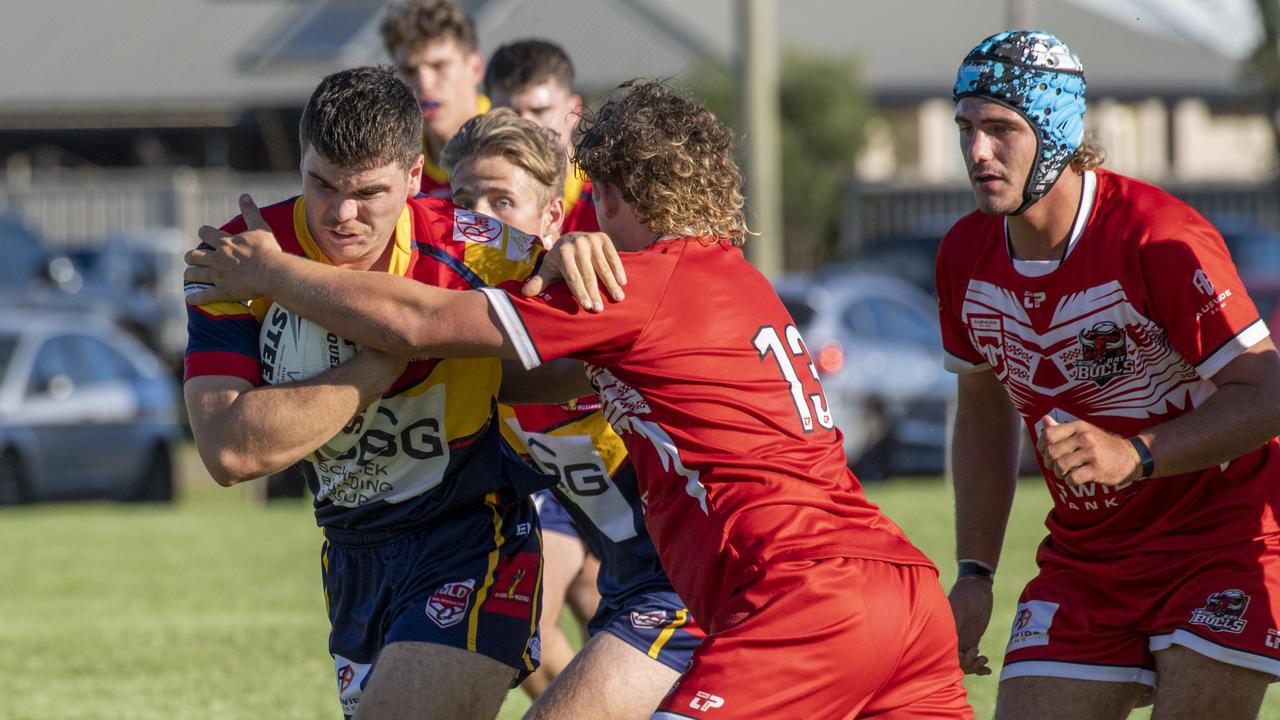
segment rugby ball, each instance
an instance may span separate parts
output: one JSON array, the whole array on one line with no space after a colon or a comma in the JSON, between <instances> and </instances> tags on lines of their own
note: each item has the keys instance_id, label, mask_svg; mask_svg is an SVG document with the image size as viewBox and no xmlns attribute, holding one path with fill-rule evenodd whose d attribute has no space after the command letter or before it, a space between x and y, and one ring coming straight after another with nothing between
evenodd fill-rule
<instances>
[{"instance_id":1,"label":"rugby ball","mask_svg":"<svg viewBox=\"0 0 1280 720\"><path fill-rule=\"evenodd\" d=\"M277 304L272 304L263 319L259 337L259 353L264 383L279 384L300 381L337 366L353 358L359 350L357 345L300 316ZM326 457L335 457L355 446L379 407L379 401L375 400L370 406L353 417L343 430L321 446L318 451Z\"/></svg>"}]
</instances>

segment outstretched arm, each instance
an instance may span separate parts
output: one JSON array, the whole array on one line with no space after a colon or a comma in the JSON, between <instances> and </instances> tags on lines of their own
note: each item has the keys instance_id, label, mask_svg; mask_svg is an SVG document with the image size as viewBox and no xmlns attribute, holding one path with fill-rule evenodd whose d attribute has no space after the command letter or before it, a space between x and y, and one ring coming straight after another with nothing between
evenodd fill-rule
<instances>
[{"instance_id":1,"label":"outstretched arm","mask_svg":"<svg viewBox=\"0 0 1280 720\"><path fill-rule=\"evenodd\" d=\"M487 301L480 293L441 289L390 274L348 272L281 252L272 232L249 196L239 199L247 230L235 236L209 226L200 229L200 237L210 248L188 252L185 279L194 292L188 295L187 304L204 304L266 295L302 316L321 322L326 328L354 342L403 356L468 357L517 357ZM540 279L530 281L529 293L560 273L559 264L572 264L573 269L565 273L571 290L584 307L601 306L595 281L598 277L618 300L625 278L613 247L593 235L575 235L558 244L551 257L561 259L546 265ZM585 289L588 281L595 297Z\"/></svg>"},{"instance_id":2,"label":"outstretched arm","mask_svg":"<svg viewBox=\"0 0 1280 720\"><path fill-rule=\"evenodd\" d=\"M441 289L406 278L383 273L346 271L280 251L270 228L248 195L241 197L241 210L248 229L236 236L208 226L200 229L200 237L210 249L197 249L186 254L190 266L184 276L190 292L186 302L196 305L265 296L353 342L398 356L471 357L516 357L482 293Z\"/></svg>"}]
</instances>

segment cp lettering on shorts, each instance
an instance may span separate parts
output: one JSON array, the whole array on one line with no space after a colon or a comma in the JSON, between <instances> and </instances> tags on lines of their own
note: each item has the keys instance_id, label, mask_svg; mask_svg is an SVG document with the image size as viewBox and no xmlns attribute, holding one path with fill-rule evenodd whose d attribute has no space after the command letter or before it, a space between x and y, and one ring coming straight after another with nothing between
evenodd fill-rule
<instances>
[{"instance_id":1,"label":"cp lettering on shorts","mask_svg":"<svg viewBox=\"0 0 1280 720\"><path fill-rule=\"evenodd\" d=\"M1050 629L1059 604L1043 601L1032 600L1018 604L1013 622L1006 652L1011 652L1023 648L1047 645L1050 641Z\"/></svg>"},{"instance_id":2,"label":"cp lettering on shorts","mask_svg":"<svg viewBox=\"0 0 1280 720\"><path fill-rule=\"evenodd\" d=\"M717 709L724 706L725 702L724 698L706 691L697 691L694 697L689 704L690 708L701 712L705 712Z\"/></svg>"}]
</instances>

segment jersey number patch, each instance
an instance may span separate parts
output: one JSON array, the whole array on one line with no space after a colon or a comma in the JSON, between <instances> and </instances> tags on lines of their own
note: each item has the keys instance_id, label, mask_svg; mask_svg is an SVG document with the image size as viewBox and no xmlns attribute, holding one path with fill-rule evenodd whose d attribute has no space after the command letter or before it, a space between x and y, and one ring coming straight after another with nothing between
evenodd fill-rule
<instances>
[{"instance_id":1,"label":"jersey number patch","mask_svg":"<svg viewBox=\"0 0 1280 720\"><path fill-rule=\"evenodd\" d=\"M784 327L785 345L776 328L769 326L761 327L753 339L753 344L762 359L772 354L783 377L789 384L791 397L804 432L813 433L815 418L821 428L831 430L834 424L822 391L816 369L809 357L799 332L792 324ZM792 358L802 359L807 365L817 391L807 395L793 364Z\"/></svg>"}]
</instances>

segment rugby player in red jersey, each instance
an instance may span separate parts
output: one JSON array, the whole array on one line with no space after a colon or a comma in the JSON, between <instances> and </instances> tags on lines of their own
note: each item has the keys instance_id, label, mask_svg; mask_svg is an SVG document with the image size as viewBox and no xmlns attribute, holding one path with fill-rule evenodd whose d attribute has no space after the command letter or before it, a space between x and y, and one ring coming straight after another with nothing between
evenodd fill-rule
<instances>
[{"instance_id":1,"label":"rugby player in red jersey","mask_svg":"<svg viewBox=\"0 0 1280 720\"><path fill-rule=\"evenodd\" d=\"M466 120L489 109L489 99L479 93L478 87L484 68L483 58L478 51L474 24L455 0L400 0L388 8L380 28L385 49L392 59L402 80L412 89L419 103L424 122L422 151L425 159L421 177L421 191L430 197L450 198L448 174L439 164L440 154L444 146Z\"/></svg>"},{"instance_id":2,"label":"rugby player in red jersey","mask_svg":"<svg viewBox=\"0 0 1280 720\"><path fill-rule=\"evenodd\" d=\"M560 478L556 485L535 495L542 532L544 562L540 668L521 685L537 701L526 716L530 720L643 720L649 717L684 668L704 635L666 576L645 527L635 473L622 441L604 419L598 397L591 395L563 403L499 405L503 436L534 464ZM538 233L545 241L557 238L563 202L560 196L568 163L562 140L556 133L521 118L508 108L500 108L467 121L446 147L442 156L458 205L495 217L517 229ZM584 543L600 561L600 572L592 578L596 601L586 608L588 642L577 655L558 626L565 590L583 559Z\"/></svg>"},{"instance_id":3,"label":"rugby player in red jersey","mask_svg":"<svg viewBox=\"0 0 1280 720\"><path fill-rule=\"evenodd\" d=\"M533 367L561 355L584 360L609 420L624 440L637 472L646 524L673 584L709 635L654 718L972 718L958 665L954 624L933 566L865 496L851 472L804 343L769 282L746 261L739 246L747 234L730 134L708 110L659 83L635 83L583 120L575 145L575 161L595 180L597 219L625 256L627 300L588 314L565 286L490 288L477 292L451 292L385 277L342 278L327 268L280 253L270 233L201 231L213 249L189 253L188 279L217 285L195 300L247 297L266 292L298 313L327 318L335 332L372 345L446 356L496 353Z\"/></svg>"},{"instance_id":4,"label":"rugby player in red jersey","mask_svg":"<svg viewBox=\"0 0 1280 720\"><path fill-rule=\"evenodd\" d=\"M1014 492L1018 433L1025 432L1036 442L1053 506L1037 557L1040 572L1023 590L1006 649L997 706L1000 719L1101 720L1124 717L1154 689L1154 718L1255 718L1268 685L1280 672L1280 444L1280 359L1217 231L1192 209L1157 187L1100 168L1100 151L1084 137L1085 81L1080 61L1058 38L1041 31L1010 31L987 38L964 57L954 89L960 143L979 209L957 222L941 243L936 281L947 367L960 374L953 449L959 573L951 594L965 670L988 674L977 647L992 611L992 585Z\"/></svg>"}]
</instances>

